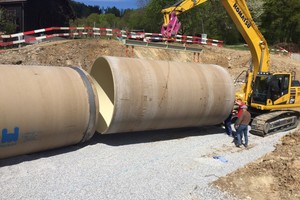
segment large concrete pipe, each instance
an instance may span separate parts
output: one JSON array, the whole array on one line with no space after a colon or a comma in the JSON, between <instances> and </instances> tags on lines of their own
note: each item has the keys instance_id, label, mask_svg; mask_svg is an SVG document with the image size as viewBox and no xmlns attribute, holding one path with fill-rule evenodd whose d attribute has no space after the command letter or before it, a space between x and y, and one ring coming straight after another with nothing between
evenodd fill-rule
<instances>
[{"instance_id":1,"label":"large concrete pipe","mask_svg":"<svg viewBox=\"0 0 300 200\"><path fill-rule=\"evenodd\" d=\"M95 131L98 113L98 99L93 80L88 74L79 68L61 67L25 66L0 65L0 108L1 112L0 119L1 136L0 137L0 158L4 158L24 154L61 147L86 141L92 137Z\"/></svg>"},{"instance_id":2,"label":"large concrete pipe","mask_svg":"<svg viewBox=\"0 0 300 200\"><path fill-rule=\"evenodd\" d=\"M223 68L217 65L160 61L126 58L122 58L105 56L97 59L92 66L90 73L98 83L97 93L101 103L97 131L104 134L134 131L143 131L148 130L212 125L220 123L227 117L233 108L234 98L234 88L233 81L227 71Z\"/></svg>"}]
</instances>

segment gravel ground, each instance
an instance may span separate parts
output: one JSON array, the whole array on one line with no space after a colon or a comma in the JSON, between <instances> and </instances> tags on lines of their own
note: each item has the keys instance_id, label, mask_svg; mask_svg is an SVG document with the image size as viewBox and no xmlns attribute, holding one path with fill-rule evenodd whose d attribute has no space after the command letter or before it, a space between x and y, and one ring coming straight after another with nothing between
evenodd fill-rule
<instances>
[{"instance_id":1,"label":"gravel ground","mask_svg":"<svg viewBox=\"0 0 300 200\"><path fill-rule=\"evenodd\" d=\"M293 53L292 55L291 53L291 58L295 60L300 60L300 54Z\"/></svg>"},{"instance_id":2,"label":"gravel ground","mask_svg":"<svg viewBox=\"0 0 300 200\"><path fill-rule=\"evenodd\" d=\"M232 137L228 137L220 126L209 126L207 127L182 129L110 135L101 135L97 134L87 143L39 153L0 160L0 187L2 191L0 198L9 200L18 199L51 199L55 200L66 199L90 199L137 200L142 199L153 200L218 199L235 199L235 197L224 193L208 185L219 177L224 176L274 150L274 145L279 142L280 138L290 132L284 132L263 138L249 134L249 149L233 147ZM229 162L223 162L219 159L214 159L213 156L221 156Z\"/></svg>"}]
</instances>

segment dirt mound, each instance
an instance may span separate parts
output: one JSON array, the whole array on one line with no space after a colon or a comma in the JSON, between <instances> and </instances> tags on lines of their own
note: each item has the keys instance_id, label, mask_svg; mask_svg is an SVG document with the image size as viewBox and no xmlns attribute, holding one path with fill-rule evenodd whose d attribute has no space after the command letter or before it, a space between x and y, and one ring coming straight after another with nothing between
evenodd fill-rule
<instances>
[{"instance_id":1,"label":"dirt mound","mask_svg":"<svg viewBox=\"0 0 300 200\"><path fill-rule=\"evenodd\" d=\"M219 179L215 182L213 184L221 189L236 195L239 199L286 199L293 200L300 199L300 131L286 136L282 140L282 144L277 145L275 151L252 163L241 169L240 169L233 173Z\"/></svg>"},{"instance_id":2,"label":"dirt mound","mask_svg":"<svg viewBox=\"0 0 300 200\"><path fill-rule=\"evenodd\" d=\"M48 42L27 46L21 48L8 50L0 53L0 64L42 65L65 66L79 66L86 70L88 70L92 65L95 59L101 56L114 56L123 57L128 56L140 58L186 62L193 62L199 58L190 52L180 51L142 47L135 47L132 55L132 48L128 48L126 54L126 47L122 42L115 40L83 39L79 39L77 40L67 40L52 42ZM237 76L241 71L245 70L249 67L251 58L250 52L246 49L243 51L204 45L190 45L199 48L203 50L200 55L200 63L215 64L222 66L227 69L233 76ZM287 71L294 70L298 71L299 66L299 62L282 55L271 55L271 60L272 72Z\"/></svg>"},{"instance_id":3,"label":"dirt mound","mask_svg":"<svg viewBox=\"0 0 300 200\"><path fill-rule=\"evenodd\" d=\"M117 56L125 56L124 46L120 43L115 41L103 40L90 40L66 40L62 41L50 42L27 46L18 49L8 50L1 54L0 55L1 64L11 64L34 65L41 65L64 66L76 66L81 67L86 70L90 68L94 61L97 57L106 55Z\"/></svg>"}]
</instances>

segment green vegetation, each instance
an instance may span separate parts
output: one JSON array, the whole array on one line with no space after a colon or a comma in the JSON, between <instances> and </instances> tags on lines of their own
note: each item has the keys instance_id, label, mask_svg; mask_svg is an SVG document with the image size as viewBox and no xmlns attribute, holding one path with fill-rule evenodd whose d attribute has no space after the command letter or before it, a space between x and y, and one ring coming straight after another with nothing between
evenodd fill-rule
<instances>
[{"instance_id":1,"label":"green vegetation","mask_svg":"<svg viewBox=\"0 0 300 200\"><path fill-rule=\"evenodd\" d=\"M15 24L13 19L12 16L11 17L7 11L6 13L6 10L0 8L0 32L3 32L5 34L9 34L14 33L14 32L16 29L17 25Z\"/></svg>"},{"instance_id":2,"label":"green vegetation","mask_svg":"<svg viewBox=\"0 0 300 200\"><path fill-rule=\"evenodd\" d=\"M72 7L75 14L76 18L83 18L87 17L91 14L94 13L99 14L103 13L102 12L99 7L100 6L88 6L82 3L76 2L72 0L70 2L70 3Z\"/></svg>"},{"instance_id":3,"label":"green vegetation","mask_svg":"<svg viewBox=\"0 0 300 200\"><path fill-rule=\"evenodd\" d=\"M70 26L91 26L109 28L116 28L126 30L143 30L146 32L154 32L159 33L163 22L163 17L161 10L172 5L179 0L171 0L167 1L161 0L136 0L140 7L134 10L128 9L124 10L120 10L115 7L111 7L106 8L98 6L90 6L70 0L65 0L70 5L74 17L69 22ZM270 45L274 45L279 44L283 47L289 50L299 51L300 43L300 0L281 1L275 0L248 0L247 3L254 20ZM241 44L245 43L243 39L232 21L219 1L213 1L211 0L184 13L179 16L182 25L180 30L180 34L193 35L199 35L206 32L209 38L224 40L227 45ZM15 28L3 11L0 11L0 28L8 33Z\"/></svg>"},{"instance_id":4,"label":"green vegetation","mask_svg":"<svg viewBox=\"0 0 300 200\"><path fill-rule=\"evenodd\" d=\"M298 0L281 1L275 0L265 0L264 8L264 12L261 19L262 23L261 27L263 28L263 33L267 39L271 43L293 43L300 44L300 1Z\"/></svg>"}]
</instances>

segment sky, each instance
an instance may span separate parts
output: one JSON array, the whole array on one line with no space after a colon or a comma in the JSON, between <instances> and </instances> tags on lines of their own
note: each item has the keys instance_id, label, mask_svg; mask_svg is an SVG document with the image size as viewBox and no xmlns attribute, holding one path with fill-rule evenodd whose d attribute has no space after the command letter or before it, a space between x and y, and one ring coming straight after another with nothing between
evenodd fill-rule
<instances>
[{"instance_id":1,"label":"sky","mask_svg":"<svg viewBox=\"0 0 300 200\"><path fill-rule=\"evenodd\" d=\"M114 6L119 9L128 9L128 8L132 9L136 9L137 7L137 0L74 0L77 2L83 3L87 5L95 6L99 6L100 8L104 7L104 8L108 7L112 7Z\"/></svg>"}]
</instances>

